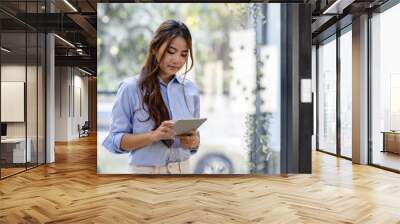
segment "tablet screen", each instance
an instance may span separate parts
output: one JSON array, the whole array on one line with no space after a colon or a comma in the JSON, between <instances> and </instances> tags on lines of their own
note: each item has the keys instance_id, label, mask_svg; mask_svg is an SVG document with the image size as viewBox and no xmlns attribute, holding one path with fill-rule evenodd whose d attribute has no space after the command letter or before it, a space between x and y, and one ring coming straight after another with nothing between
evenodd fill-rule
<instances>
[{"instance_id":1,"label":"tablet screen","mask_svg":"<svg viewBox=\"0 0 400 224\"><path fill-rule=\"evenodd\" d=\"M199 119L192 119L180 120L176 120L175 119L173 128L176 133L176 135L180 135L192 131L190 130L195 130L199 128L207 119L208 118L201 118Z\"/></svg>"}]
</instances>

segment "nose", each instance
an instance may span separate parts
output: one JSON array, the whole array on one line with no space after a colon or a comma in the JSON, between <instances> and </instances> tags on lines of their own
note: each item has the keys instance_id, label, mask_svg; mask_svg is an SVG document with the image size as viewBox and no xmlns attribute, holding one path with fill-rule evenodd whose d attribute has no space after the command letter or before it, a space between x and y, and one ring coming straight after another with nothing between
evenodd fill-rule
<instances>
[{"instance_id":1,"label":"nose","mask_svg":"<svg viewBox=\"0 0 400 224\"><path fill-rule=\"evenodd\" d=\"M172 59L172 61L174 65L178 65L182 63L182 61L181 57L177 54L175 54Z\"/></svg>"}]
</instances>

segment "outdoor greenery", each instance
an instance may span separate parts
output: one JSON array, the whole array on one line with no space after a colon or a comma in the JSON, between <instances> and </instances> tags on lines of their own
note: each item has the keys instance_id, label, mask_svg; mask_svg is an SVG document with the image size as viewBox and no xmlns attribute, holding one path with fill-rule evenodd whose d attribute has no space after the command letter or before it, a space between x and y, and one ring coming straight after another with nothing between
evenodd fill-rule
<instances>
[{"instance_id":1,"label":"outdoor greenery","mask_svg":"<svg viewBox=\"0 0 400 224\"><path fill-rule=\"evenodd\" d=\"M222 60L224 69L230 69L229 46L229 32L249 26L248 19L249 15L248 4L136 4L118 4L99 4L98 11L98 87L99 91L114 91L119 83L125 78L137 74L144 60L148 45L154 31L165 19L177 19L182 21L188 26L191 31L193 38L196 81L201 87L202 83L203 66L206 61ZM223 88L227 89L227 83Z\"/></svg>"}]
</instances>

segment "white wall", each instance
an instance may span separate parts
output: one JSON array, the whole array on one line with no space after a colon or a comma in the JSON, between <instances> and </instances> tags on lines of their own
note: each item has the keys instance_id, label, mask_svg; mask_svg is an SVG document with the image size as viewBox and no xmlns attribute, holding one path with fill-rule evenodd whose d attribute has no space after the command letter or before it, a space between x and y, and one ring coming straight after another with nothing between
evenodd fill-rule
<instances>
[{"instance_id":1,"label":"white wall","mask_svg":"<svg viewBox=\"0 0 400 224\"><path fill-rule=\"evenodd\" d=\"M21 65L2 65L1 68L1 80L4 81L20 81L25 82L26 67ZM25 137L25 122L9 122L11 123L7 123L7 136L10 137ZM1 110L7 110L7 108L1 108Z\"/></svg>"},{"instance_id":2,"label":"white wall","mask_svg":"<svg viewBox=\"0 0 400 224\"><path fill-rule=\"evenodd\" d=\"M67 132L68 134L67 127L67 117L69 116L68 111L68 102L69 98L68 93L68 87L70 83L68 73L68 67L56 67L55 70L55 141L67 141L68 137Z\"/></svg>"},{"instance_id":3,"label":"white wall","mask_svg":"<svg viewBox=\"0 0 400 224\"><path fill-rule=\"evenodd\" d=\"M26 72L28 72L28 83L29 85L27 89L27 103L29 108L27 108L28 133L28 137L34 131L36 137L36 122L37 118L36 111L37 104L36 93L36 80L32 80L31 74L36 74L36 67L32 66L18 65L1 65L1 82L26 82ZM7 122L7 137L25 137L25 130L26 122ZM1 110L8 110L11 108L1 108Z\"/></svg>"},{"instance_id":4,"label":"white wall","mask_svg":"<svg viewBox=\"0 0 400 224\"><path fill-rule=\"evenodd\" d=\"M43 80L44 76L41 67L32 66L23 64L3 64L1 67L1 82L24 82L26 85L26 107L25 104L25 99L21 108L19 109L22 114L26 114L26 120L19 122L7 122L7 137L12 138L24 138L25 134L30 141L31 154L33 162L37 162L35 158L39 158L39 163L44 163L45 144L44 135L45 134L44 127L45 124L43 108L44 110L44 93L45 93ZM13 108L9 107L2 107L1 109L3 113L13 113ZM24 90L19 90L20 94L24 94ZM8 98L7 95L2 95L2 99L4 97ZM3 94L5 89L1 89ZM37 153L40 155L37 157Z\"/></svg>"},{"instance_id":5,"label":"white wall","mask_svg":"<svg viewBox=\"0 0 400 224\"><path fill-rule=\"evenodd\" d=\"M78 124L83 125L85 121L88 121L88 78L80 75L83 74L79 72L78 75L76 74L77 70L75 70L74 73L74 84L73 82L74 88L74 96L70 96L74 99L73 105L75 106L72 109L72 116L71 125L72 129L71 130L70 135L74 138L78 137L79 133L78 132Z\"/></svg>"},{"instance_id":6,"label":"white wall","mask_svg":"<svg viewBox=\"0 0 400 224\"><path fill-rule=\"evenodd\" d=\"M55 108L56 131L55 136L55 141L67 141L79 138L78 128L78 124L83 125L88 119L88 78L84 76L79 70L69 67L56 67L56 75Z\"/></svg>"}]
</instances>

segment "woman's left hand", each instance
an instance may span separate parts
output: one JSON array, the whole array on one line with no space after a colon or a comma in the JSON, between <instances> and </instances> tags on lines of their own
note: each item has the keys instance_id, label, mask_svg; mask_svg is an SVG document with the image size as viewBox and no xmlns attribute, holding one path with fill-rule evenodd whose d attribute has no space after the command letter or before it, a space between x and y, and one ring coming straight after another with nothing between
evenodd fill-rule
<instances>
[{"instance_id":1,"label":"woman's left hand","mask_svg":"<svg viewBox=\"0 0 400 224\"><path fill-rule=\"evenodd\" d=\"M189 149L193 149L198 147L200 141L199 140L199 136L198 136L196 131L194 129L193 131L180 135L177 136L180 140L182 147Z\"/></svg>"}]
</instances>

